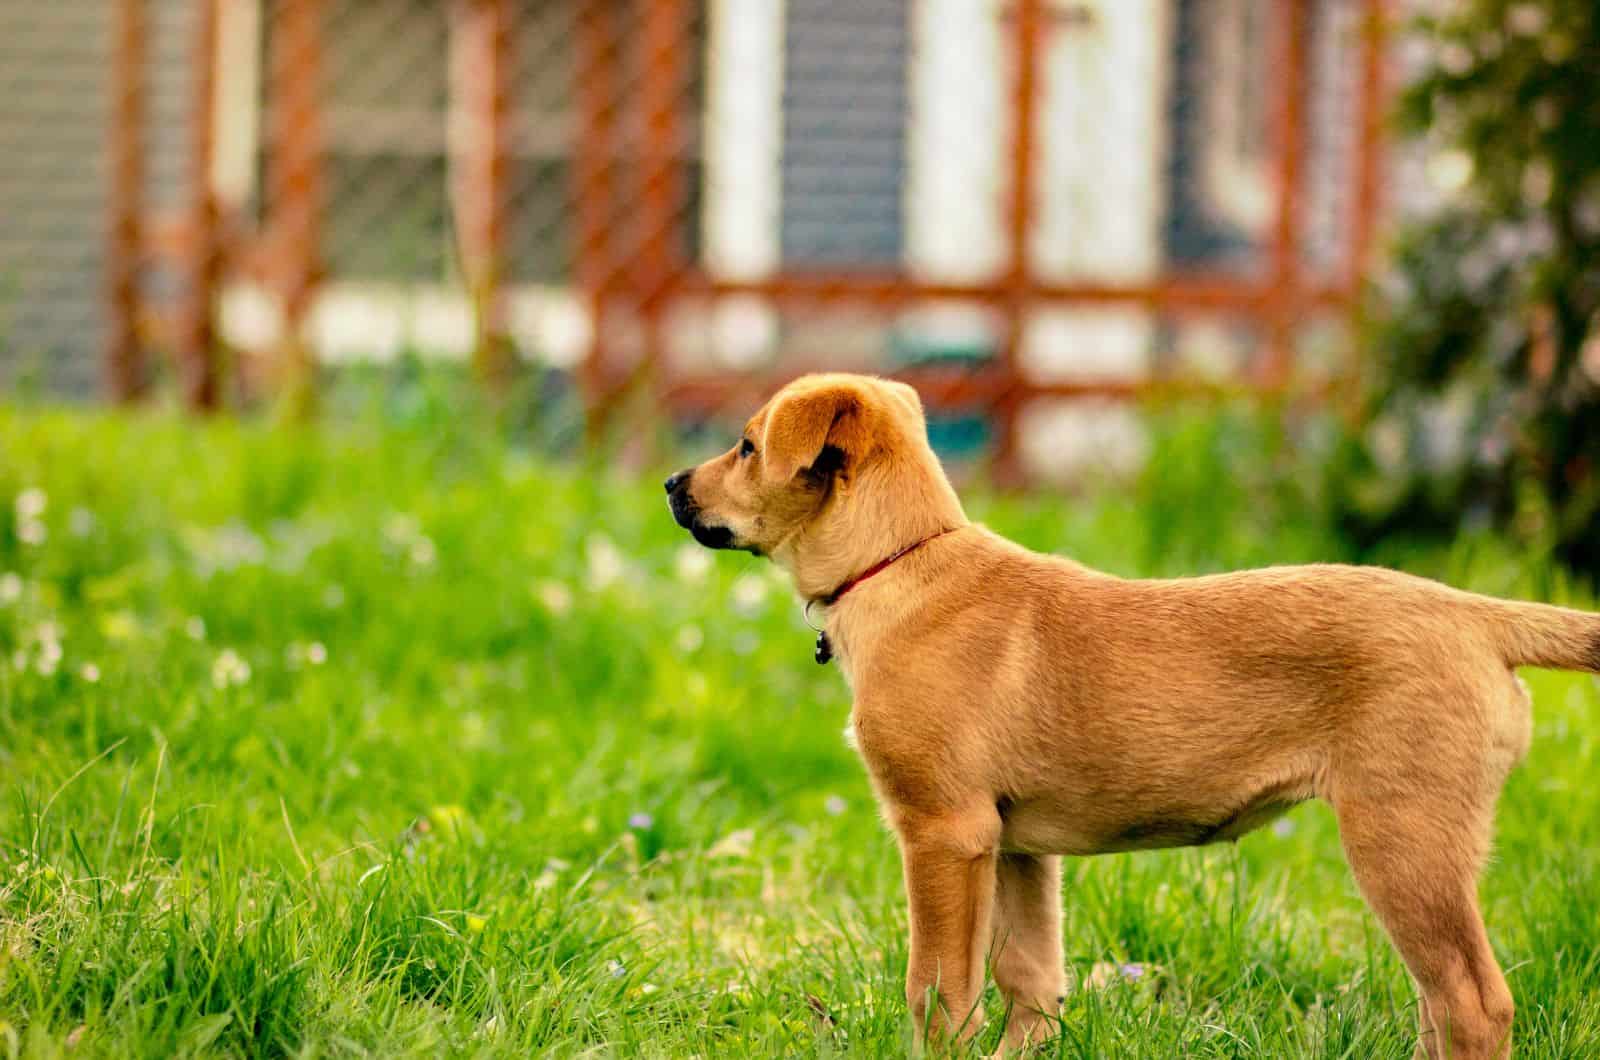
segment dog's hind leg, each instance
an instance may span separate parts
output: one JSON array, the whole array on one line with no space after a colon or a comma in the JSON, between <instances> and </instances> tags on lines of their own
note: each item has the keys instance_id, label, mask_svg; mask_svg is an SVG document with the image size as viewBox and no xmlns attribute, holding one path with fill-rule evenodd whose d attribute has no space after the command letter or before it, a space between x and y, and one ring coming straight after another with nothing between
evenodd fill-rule
<instances>
[{"instance_id":1,"label":"dog's hind leg","mask_svg":"<svg viewBox=\"0 0 1600 1060\"><path fill-rule=\"evenodd\" d=\"M1054 856L1037 857L1020 854L1001 854L998 860L991 961L995 980L1010 1009L1002 1050L1018 1049L1051 1036L1053 1016L1058 1012L1064 991L1065 976L1061 929L1060 857Z\"/></svg>"},{"instance_id":2,"label":"dog's hind leg","mask_svg":"<svg viewBox=\"0 0 1600 1060\"><path fill-rule=\"evenodd\" d=\"M1463 792L1414 794L1406 801L1346 795L1334 799L1344 847L1357 882L1403 959L1421 991L1421 1037L1416 1056L1433 1060L1495 1060L1510 1055L1513 999L1489 943L1477 904L1476 877L1486 852L1493 803L1469 806L1452 800Z\"/></svg>"},{"instance_id":3,"label":"dog's hind leg","mask_svg":"<svg viewBox=\"0 0 1600 1060\"><path fill-rule=\"evenodd\" d=\"M948 1035L966 1041L982 1027L981 998L994 904L999 818L992 805L967 813L896 815L910 912L910 948L906 992L919 1040L926 1029L936 1037ZM937 997L937 1006L930 1010L930 999Z\"/></svg>"}]
</instances>

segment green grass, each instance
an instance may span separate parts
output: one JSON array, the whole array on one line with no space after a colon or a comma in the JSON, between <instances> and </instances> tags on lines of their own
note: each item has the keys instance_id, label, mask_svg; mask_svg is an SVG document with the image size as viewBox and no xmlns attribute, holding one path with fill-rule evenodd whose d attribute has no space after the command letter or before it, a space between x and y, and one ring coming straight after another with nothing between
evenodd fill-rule
<instances>
[{"instance_id":1,"label":"green grass","mask_svg":"<svg viewBox=\"0 0 1600 1060\"><path fill-rule=\"evenodd\" d=\"M840 674L810 662L811 640L783 583L757 559L696 552L668 519L656 481L550 464L484 433L370 425L299 431L104 413L0 412L0 1055L899 1055L909 1047L900 866L859 766L840 738L849 703ZM1150 964L1157 989L1123 984L1072 993L1054 1055L1407 1057L1414 1019L1408 982L1343 868L1330 813L1311 804L1235 846L1071 861L1064 890L1066 955L1080 977L1102 961ZM1498 850L1482 890L1490 929L1519 1001L1520 1056L1588 1056L1600 1051L1600 696L1589 677L1535 673L1537 740L1502 802ZM1248 476L1256 435L1197 421L1170 436L1142 486L1068 498L973 499L973 513L1035 548L1062 551L1121 573L1173 573L1340 556L1281 475ZM1481 539L1393 561L1490 591L1572 596L1559 576Z\"/></svg>"}]
</instances>

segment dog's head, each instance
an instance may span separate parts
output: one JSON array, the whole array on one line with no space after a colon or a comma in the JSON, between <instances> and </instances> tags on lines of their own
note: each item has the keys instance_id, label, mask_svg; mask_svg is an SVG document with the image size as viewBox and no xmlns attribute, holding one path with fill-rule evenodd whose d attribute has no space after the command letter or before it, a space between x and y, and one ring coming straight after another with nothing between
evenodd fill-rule
<instances>
[{"instance_id":1,"label":"dog's head","mask_svg":"<svg viewBox=\"0 0 1600 1060\"><path fill-rule=\"evenodd\" d=\"M959 503L927 441L923 410L916 392L906 384L867 376L826 374L801 377L783 388L750 419L738 443L722 455L673 475L665 482L673 515L701 544L770 556L791 570L802 593L815 595L921 537L965 523Z\"/></svg>"}]
</instances>

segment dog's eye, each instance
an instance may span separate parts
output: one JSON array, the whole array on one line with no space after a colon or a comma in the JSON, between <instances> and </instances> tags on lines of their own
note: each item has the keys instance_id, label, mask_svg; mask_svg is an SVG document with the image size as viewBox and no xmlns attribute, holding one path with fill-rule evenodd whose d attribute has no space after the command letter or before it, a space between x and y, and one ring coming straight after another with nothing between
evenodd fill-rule
<instances>
[{"instance_id":1,"label":"dog's eye","mask_svg":"<svg viewBox=\"0 0 1600 1060\"><path fill-rule=\"evenodd\" d=\"M753 443L750 439L746 438L742 440L739 450L739 455L742 459L754 454L755 448Z\"/></svg>"}]
</instances>

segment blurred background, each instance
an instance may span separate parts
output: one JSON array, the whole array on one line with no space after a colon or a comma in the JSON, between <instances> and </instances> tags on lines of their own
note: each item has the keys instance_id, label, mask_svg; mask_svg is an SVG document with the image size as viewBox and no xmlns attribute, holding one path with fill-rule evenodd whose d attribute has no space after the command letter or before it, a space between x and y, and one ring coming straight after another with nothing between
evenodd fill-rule
<instances>
[{"instance_id":1,"label":"blurred background","mask_svg":"<svg viewBox=\"0 0 1600 1060\"><path fill-rule=\"evenodd\" d=\"M19 399L156 399L198 410L273 407L308 416L346 379L403 370L453 371L552 444L594 447L609 438L637 464L696 438L720 442L773 386L804 369L837 368L896 374L922 387L941 452L1001 484L1050 485L1139 474L1166 413L1197 403L1287 414L1351 542L1494 522L1598 567L1596 242L1599 226L1596 14L1588 2L1353 0L60 0L0 3L0 373Z\"/></svg>"},{"instance_id":2,"label":"blurred background","mask_svg":"<svg viewBox=\"0 0 1600 1060\"><path fill-rule=\"evenodd\" d=\"M661 474L730 445L753 409L785 378L824 366L888 373L917 384L969 515L1017 541L1122 576L1163 577L1313 560L1379 562L1484 592L1595 607L1600 539L1600 2L1566 0L0 0L0 1051L16 1056L895 1056L908 1052L902 876L860 764L840 737L850 698L771 563L696 546L664 509ZM1095 1056L1412 1056L1411 982L1355 892L1327 809L1308 806L1239 845L1071 861L1062 933L1074 980L1060 1050ZM1527 672L1538 705L1530 760L1511 777L1481 901L1517 993L1519 1056L1600 1056L1600 687L1587 675Z\"/></svg>"}]
</instances>

